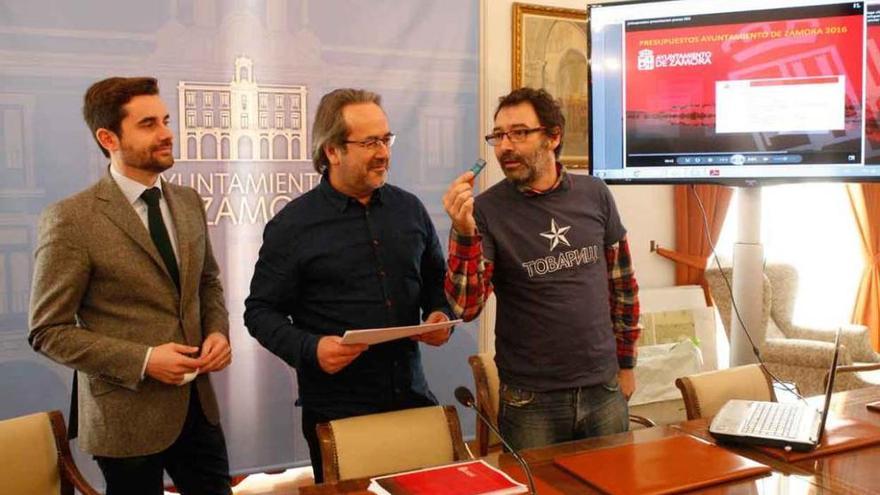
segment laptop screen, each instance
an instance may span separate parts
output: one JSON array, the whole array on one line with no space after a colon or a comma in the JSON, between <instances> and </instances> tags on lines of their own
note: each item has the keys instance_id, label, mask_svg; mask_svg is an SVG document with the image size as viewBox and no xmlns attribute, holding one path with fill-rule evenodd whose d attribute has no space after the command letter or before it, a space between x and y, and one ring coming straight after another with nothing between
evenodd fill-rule
<instances>
[{"instance_id":1,"label":"laptop screen","mask_svg":"<svg viewBox=\"0 0 880 495\"><path fill-rule=\"evenodd\" d=\"M817 442L821 442L824 435L826 422L830 406L837 369L840 347L840 338L842 330L842 327L838 327L835 340L835 348L830 369L828 373L828 378L826 386L825 400L821 419L821 423Z\"/></svg>"}]
</instances>

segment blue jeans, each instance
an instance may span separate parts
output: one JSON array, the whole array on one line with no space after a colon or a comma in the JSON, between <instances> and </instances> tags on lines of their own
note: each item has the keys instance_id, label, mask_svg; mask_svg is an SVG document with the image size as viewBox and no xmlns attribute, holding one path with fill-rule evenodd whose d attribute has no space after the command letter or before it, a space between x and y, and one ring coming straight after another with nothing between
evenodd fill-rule
<instances>
[{"instance_id":1,"label":"blue jeans","mask_svg":"<svg viewBox=\"0 0 880 495\"><path fill-rule=\"evenodd\" d=\"M628 415L628 405L615 376L610 382L593 386L542 392L529 391L501 384L500 397L499 428L507 441L517 450L627 431L629 426Z\"/></svg>"}]
</instances>

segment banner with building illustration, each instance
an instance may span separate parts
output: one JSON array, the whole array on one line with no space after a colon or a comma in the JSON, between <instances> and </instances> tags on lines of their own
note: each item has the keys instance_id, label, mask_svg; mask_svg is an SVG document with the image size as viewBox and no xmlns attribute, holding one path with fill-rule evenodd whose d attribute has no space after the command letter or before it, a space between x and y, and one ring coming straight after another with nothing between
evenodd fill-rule
<instances>
[{"instance_id":1,"label":"banner with building illustration","mask_svg":"<svg viewBox=\"0 0 880 495\"><path fill-rule=\"evenodd\" d=\"M174 119L176 164L165 176L166 180L195 188L204 199L214 248L222 269L232 327L233 366L215 377L233 472L247 472L308 462L308 451L300 433L295 372L249 337L242 321L243 305L266 221L291 200L316 186L320 180L309 159L310 128L320 96L337 87L362 87L379 92L396 138L389 181L418 195L426 205L443 240L450 227L440 201L447 184L473 161L478 151L478 2L467 0L430 1L290 0L161 0L156 2L31 0L0 2L0 328L0 420L48 408L67 412L71 372L34 353L27 345L27 315L37 219L44 206L87 187L106 173L107 165L81 118L82 94L92 82L113 75L155 75ZM454 403L452 391L456 385L472 383L466 357L476 351L476 325L465 325L440 349L422 349L431 388L443 403ZM103 485L93 461L80 453L77 460L97 486ZM461 411L466 436L473 431L473 416Z\"/></svg>"}]
</instances>

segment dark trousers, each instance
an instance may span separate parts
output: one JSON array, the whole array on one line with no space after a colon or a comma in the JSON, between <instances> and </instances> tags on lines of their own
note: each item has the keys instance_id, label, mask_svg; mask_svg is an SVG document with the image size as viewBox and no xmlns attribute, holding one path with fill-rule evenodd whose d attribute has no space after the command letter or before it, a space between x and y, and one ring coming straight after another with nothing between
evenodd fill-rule
<instances>
[{"instance_id":1,"label":"dark trousers","mask_svg":"<svg viewBox=\"0 0 880 495\"><path fill-rule=\"evenodd\" d=\"M163 470L168 472L178 491L184 495L230 495L231 485L225 440L221 427L209 423L203 414L195 387L193 385L186 419L180 435L168 449L152 455L121 458L94 456L106 480L106 495L163 495Z\"/></svg>"}]
</instances>

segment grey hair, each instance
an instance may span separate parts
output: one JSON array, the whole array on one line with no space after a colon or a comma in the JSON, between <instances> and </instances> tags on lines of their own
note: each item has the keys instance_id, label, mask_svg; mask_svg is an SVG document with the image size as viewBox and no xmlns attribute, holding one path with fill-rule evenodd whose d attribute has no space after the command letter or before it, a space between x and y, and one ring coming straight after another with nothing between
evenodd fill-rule
<instances>
[{"instance_id":1,"label":"grey hair","mask_svg":"<svg viewBox=\"0 0 880 495\"><path fill-rule=\"evenodd\" d=\"M329 165L329 160L324 150L325 145L342 146L349 131L343 116L343 110L347 105L365 103L372 103L381 107L381 96L376 93L362 89L340 88L324 95L319 103L312 129L312 157L314 169L322 175Z\"/></svg>"}]
</instances>

